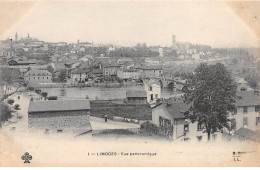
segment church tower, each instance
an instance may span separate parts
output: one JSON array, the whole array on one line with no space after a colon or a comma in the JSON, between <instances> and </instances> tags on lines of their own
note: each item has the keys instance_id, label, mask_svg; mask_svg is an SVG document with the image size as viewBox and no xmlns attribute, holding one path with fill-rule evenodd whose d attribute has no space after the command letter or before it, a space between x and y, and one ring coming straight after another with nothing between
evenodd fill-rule
<instances>
[{"instance_id":1,"label":"church tower","mask_svg":"<svg viewBox=\"0 0 260 170\"><path fill-rule=\"evenodd\" d=\"M16 31L15 37L15 41L18 41L18 35Z\"/></svg>"}]
</instances>

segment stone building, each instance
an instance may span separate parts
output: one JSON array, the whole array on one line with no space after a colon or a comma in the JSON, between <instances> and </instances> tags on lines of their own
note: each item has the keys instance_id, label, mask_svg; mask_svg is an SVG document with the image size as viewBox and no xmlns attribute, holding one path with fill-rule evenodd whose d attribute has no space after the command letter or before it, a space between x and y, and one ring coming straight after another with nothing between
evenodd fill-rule
<instances>
[{"instance_id":1,"label":"stone building","mask_svg":"<svg viewBox=\"0 0 260 170\"><path fill-rule=\"evenodd\" d=\"M146 91L142 90L129 90L131 91L127 91L126 94L127 103L130 104L147 104L147 96Z\"/></svg>"},{"instance_id":2,"label":"stone building","mask_svg":"<svg viewBox=\"0 0 260 170\"><path fill-rule=\"evenodd\" d=\"M61 132L74 129L85 129L89 128L90 105L89 101L87 100L51 100L49 101L31 101L29 106L28 115L28 124L29 128L46 129L53 131Z\"/></svg>"},{"instance_id":3,"label":"stone building","mask_svg":"<svg viewBox=\"0 0 260 170\"><path fill-rule=\"evenodd\" d=\"M32 84L47 83L51 83L52 81L52 75L49 71L45 70L37 70L33 69L24 74L24 79L28 84Z\"/></svg>"}]
</instances>

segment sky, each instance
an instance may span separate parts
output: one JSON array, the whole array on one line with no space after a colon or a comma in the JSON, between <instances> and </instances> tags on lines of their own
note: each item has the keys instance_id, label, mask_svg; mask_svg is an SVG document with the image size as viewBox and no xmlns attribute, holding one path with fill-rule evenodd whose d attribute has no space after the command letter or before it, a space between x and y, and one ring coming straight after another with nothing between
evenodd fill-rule
<instances>
[{"instance_id":1,"label":"sky","mask_svg":"<svg viewBox=\"0 0 260 170\"><path fill-rule=\"evenodd\" d=\"M19 38L24 37L29 33L31 37L50 42L55 42L64 41L70 43L76 43L78 39L84 41L107 44L112 44L126 46L133 46L139 43L145 43L148 45L153 45L170 46L172 34L176 35L177 42L187 42L211 45L213 47L257 47L258 39L254 34L226 4L222 2L162 2L148 1L144 2L130 1L124 2L120 1L98 2L91 1L85 2L48 2L39 2L7 33L5 37L14 38L15 32L17 31Z\"/></svg>"}]
</instances>

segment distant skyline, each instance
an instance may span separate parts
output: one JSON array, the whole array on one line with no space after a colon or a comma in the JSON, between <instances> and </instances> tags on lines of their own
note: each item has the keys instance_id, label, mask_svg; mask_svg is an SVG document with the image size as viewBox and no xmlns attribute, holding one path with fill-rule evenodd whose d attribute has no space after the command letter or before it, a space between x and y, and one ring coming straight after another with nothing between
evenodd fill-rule
<instances>
[{"instance_id":1,"label":"distant skyline","mask_svg":"<svg viewBox=\"0 0 260 170\"><path fill-rule=\"evenodd\" d=\"M176 42L188 42L209 45L213 47L259 47L259 41L256 36L224 2L158 2L143 2L139 1L127 2L118 1L102 2L95 2L91 1L85 2L59 2L39 2L3 37L8 38L15 38L15 32L17 32L19 38L26 37L29 32L31 37L48 42L57 42L64 41L70 43L77 43L78 38L82 42L84 41L107 44L112 44L126 46L133 46L139 43L145 43L150 46L151 45L171 46L171 39L172 35L176 35Z\"/></svg>"}]
</instances>

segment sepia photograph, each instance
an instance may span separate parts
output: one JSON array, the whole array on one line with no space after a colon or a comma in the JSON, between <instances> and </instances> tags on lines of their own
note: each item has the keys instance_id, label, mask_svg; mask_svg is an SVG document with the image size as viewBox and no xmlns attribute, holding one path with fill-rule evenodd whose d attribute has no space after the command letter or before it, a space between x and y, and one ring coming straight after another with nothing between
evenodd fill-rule
<instances>
[{"instance_id":1,"label":"sepia photograph","mask_svg":"<svg viewBox=\"0 0 260 170\"><path fill-rule=\"evenodd\" d=\"M13 1L5 0L0 2L0 160L0 167L260 167L260 1L220 1L118 0L86 1L58 0Z\"/></svg>"}]
</instances>

